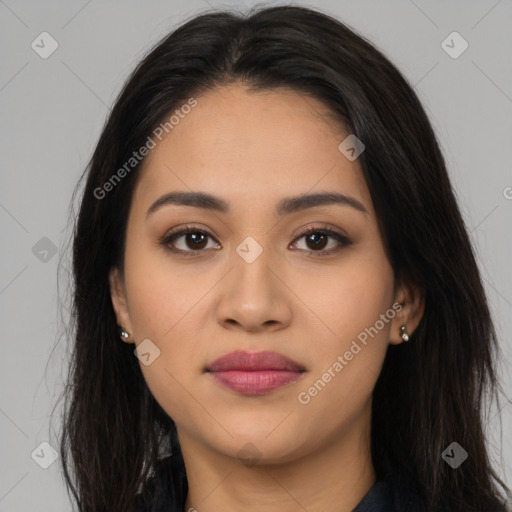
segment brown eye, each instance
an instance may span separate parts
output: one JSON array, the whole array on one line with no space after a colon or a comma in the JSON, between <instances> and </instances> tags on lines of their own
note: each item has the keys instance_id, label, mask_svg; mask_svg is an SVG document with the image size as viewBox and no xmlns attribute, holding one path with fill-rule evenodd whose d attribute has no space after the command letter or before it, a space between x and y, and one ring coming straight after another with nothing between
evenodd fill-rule
<instances>
[{"instance_id":1,"label":"brown eye","mask_svg":"<svg viewBox=\"0 0 512 512\"><path fill-rule=\"evenodd\" d=\"M195 250L198 249L203 249L206 245L208 235L198 232L191 232L184 235L185 245Z\"/></svg>"},{"instance_id":2,"label":"brown eye","mask_svg":"<svg viewBox=\"0 0 512 512\"><path fill-rule=\"evenodd\" d=\"M323 250L327 244L329 236L323 233L319 232L315 232L307 235L306 238L306 243L311 249L316 250L316 249Z\"/></svg>"},{"instance_id":3,"label":"brown eye","mask_svg":"<svg viewBox=\"0 0 512 512\"><path fill-rule=\"evenodd\" d=\"M192 227L186 227L186 228L167 235L159 242L169 251L187 256L199 256L203 249L220 248L220 244L214 245L208 248L208 242L216 240L210 234L202 230ZM338 252L344 247L352 243L347 237L331 229L325 228L310 228L297 237L294 246L300 239L305 239L305 249L300 249L318 256L326 256Z\"/></svg>"},{"instance_id":4,"label":"brown eye","mask_svg":"<svg viewBox=\"0 0 512 512\"><path fill-rule=\"evenodd\" d=\"M329 255L338 252L344 247L350 245L352 242L345 236L331 229L325 228L310 228L299 236L296 240L305 239L306 251L312 253L318 253L317 256ZM333 242L330 248L326 248L329 244L330 239Z\"/></svg>"},{"instance_id":5,"label":"brown eye","mask_svg":"<svg viewBox=\"0 0 512 512\"><path fill-rule=\"evenodd\" d=\"M194 228L190 228L186 228L166 236L162 239L161 244L173 252L182 253L186 255L193 255L194 252L198 253L207 247L210 238L213 238L206 232Z\"/></svg>"}]
</instances>

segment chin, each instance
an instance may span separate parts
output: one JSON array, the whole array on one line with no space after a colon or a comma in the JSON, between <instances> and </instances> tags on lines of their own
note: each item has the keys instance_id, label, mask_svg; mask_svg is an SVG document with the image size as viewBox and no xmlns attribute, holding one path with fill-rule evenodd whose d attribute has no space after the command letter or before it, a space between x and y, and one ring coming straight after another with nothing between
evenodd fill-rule
<instances>
[{"instance_id":1,"label":"chin","mask_svg":"<svg viewBox=\"0 0 512 512\"><path fill-rule=\"evenodd\" d=\"M247 467L266 465L271 465L287 463L299 458L307 452L304 441L299 439L299 431L296 435L288 429L281 432L273 431L266 425L261 428L253 426L249 429L237 430L229 430L233 437L225 435L220 438L204 440L213 449L224 455L239 460Z\"/></svg>"}]
</instances>

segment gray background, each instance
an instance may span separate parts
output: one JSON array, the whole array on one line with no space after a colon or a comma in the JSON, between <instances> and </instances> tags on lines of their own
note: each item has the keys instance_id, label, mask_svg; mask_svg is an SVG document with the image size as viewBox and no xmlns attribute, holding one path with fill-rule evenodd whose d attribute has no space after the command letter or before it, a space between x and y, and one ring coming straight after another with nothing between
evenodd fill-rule
<instances>
[{"instance_id":1,"label":"gray background","mask_svg":"<svg viewBox=\"0 0 512 512\"><path fill-rule=\"evenodd\" d=\"M61 299L66 300L68 212L72 191L93 150L109 108L127 76L148 48L185 18L212 8L234 5L244 8L254 3L219 3L213 0L151 2L49 1L45 2L0 0L0 28L2 63L0 70L1 150L0 226L2 243L0 275L0 303L2 334L0 421L1 446L0 512L36 510L57 512L71 510L57 461L44 470L32 459L32 452L47 460L49 449L39 445L45 441L56 447L60 408L49 418L62 387L68 355L58 307L57 270L60 256L64 260L59 284ZM501 359L502 384L510 395L511 383L512 284L510 278L512 194L512 143L512 85L511 52L512 0L460 1L326 1L296 2L330 12L376 44L402 71L418 93L438 134L460 204L477 252L505 358ZM512 447L512 404L503 410L503 436L502 440L496 415L489 426L489 445L500 475L511 485ZM440 43L455 30L470 44L467 50L455 60L444 51ZM30 45L45 30L58 42L58 49L46 59L41 58Z\"/></svg>"}]
</instances>

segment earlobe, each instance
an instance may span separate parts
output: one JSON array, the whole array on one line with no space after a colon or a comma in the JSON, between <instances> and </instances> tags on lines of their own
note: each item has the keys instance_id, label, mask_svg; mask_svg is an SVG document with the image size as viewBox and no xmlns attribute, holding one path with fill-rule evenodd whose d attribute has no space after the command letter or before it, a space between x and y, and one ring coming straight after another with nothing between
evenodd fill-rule
<instances>
[{"instance_id":1,"label":"earlobe","mask_svg":"<svg viewBox=\"0 0 512 512\"><path fill-rule=\"evenodd\" d=\"M390 341L391 344L398 344L409 341L412 334L416 329L423 317L425 304L424 293L420 286L411 284L403 284L399 286L395 295L395 303L401 304L401 309L396 315L391 324Z\"/></svg>"},{"instance_id":2,"label":"earlobe","mask_svg":"<svg viewBox=\"0 0 512 512\"><path fill-rule=\"evenodd\" d=\"M109 272L108 280L109 279L110 294L112 303L116 317L117 323L120 328L120 336L122 340L128 343L133 342L130 338L130 334L132 331L132 327L129 314L123 277L117 267L113 267Z\"/></svg>"},{"instance_id":3,"label":"earlobe","mask_svg":"<svg viewBox=\"0 0 512 512\"><path fill-rule=\"evenodd\" d=\"M410 341L409 340L409 333L407 330L407 329L406 325L402 325L400 328L400 336L404 342Z\"/></svg>"}]
</instances>

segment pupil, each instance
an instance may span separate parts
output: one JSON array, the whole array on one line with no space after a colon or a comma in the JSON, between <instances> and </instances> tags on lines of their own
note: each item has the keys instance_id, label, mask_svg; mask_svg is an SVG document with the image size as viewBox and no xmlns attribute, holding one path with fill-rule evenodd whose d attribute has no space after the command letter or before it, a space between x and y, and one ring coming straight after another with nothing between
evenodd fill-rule
<instances>
[{"instance_id":1,"label":"pupil","mask_svg":"<svg viewBox=\"0 0 512 512\"><path fill-rule=\"evenodd\" d=\"M318 248L321 245L323 249L324 244L323 246L322 241L324 242L325 242L325 235L321 233L312 233L308 238L309 241L313 242L314 246L314 247ZM319 241L318 241L317 237L324 239L321 241Z\"/></svg>"},{"instance_id":2,"label":"pupil","mask_svg":"<svg viewBox=\"0 0 512 512\"><path fill-rule=\"evenodd\" d=\"M199 247L201 243L204 243L204 241L206 238L206 236L202 233L189 233L189 237L193 240L194 249L201 248L203 247ZM203 240L200 240L201 237L203 237Z\"/></svg>"}]
</instances>

